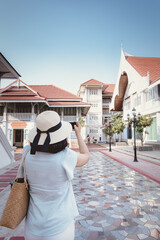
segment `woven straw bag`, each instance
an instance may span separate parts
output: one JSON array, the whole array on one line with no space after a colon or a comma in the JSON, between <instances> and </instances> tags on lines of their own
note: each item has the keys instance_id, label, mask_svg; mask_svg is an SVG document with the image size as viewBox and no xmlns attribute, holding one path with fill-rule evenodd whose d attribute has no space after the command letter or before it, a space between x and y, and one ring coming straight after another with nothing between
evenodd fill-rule
<instances>
[{"instance_id":1,"label":"woven straw bag","mask_svg":"<svg viewBox=\"0 0 160 240\"><path fill-rule=\"evenodd\" d=\"M29 151L30 150L27 150L24 156L22 165L18 172L13 184L11 191L4 209L0 222L0 226L3 226L8 228L15 229L20 223L23 220L27 213L29 202L29 193L28 186L26 178L25 163L24 165L26 155ZM20 170L23 166L24 170L24 178L18 178L18 177Z\"/></svg>"}]
</instances>

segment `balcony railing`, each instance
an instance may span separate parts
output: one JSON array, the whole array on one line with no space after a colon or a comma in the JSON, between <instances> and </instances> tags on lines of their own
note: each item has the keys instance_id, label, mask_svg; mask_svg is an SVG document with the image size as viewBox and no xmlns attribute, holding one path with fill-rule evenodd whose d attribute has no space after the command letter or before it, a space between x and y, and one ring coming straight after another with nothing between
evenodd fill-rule
<instances>
[{"instance_id":1,"label":"balcony railing","mask_svg":"<svg viewBox=\"0 0 160 240\"><path fill-rule=\"evenodd\" d=\"M102 107L105 108L109 108L110 104L111 103L102 103Z\"/></svg>"},{"instance_id":2,"label":"balcony railing","mask_svg":"<svg viewBox=\"0 0 160 240\"><path fill-rule=\"evenodd\" d=\"M103 115L110 115L110 111L109 111L105 110L107 111L103 110Z\"/></svg>"},{"instance_id":3,"label":"balcony railing","mask_svg":"<svg viewBox=\"0 0 160 240\"><path fill-rule=\"evenodd\" d=\"M7 120L11 121L18 120L25 120L25 121L34 119L35 114L29 113L7 113Z\"/></svg>"},{"instance_id":4,"label":"balcony railing","mask_svg":"<svg viewBox=\"0 0 160 240\"><path fill-rule=\"evenodd\" d=\"M8 121L15 121L22 120L26 121L33 120L36 118L36 114L30 113L7 113L7 115L6 116ZM72 115L74 116L63 116L63 121L67 121L70 122L76 121L78 120L76 115ZM3 116L0 116L0 121L2 121L3 120ZM62 121L62 118L60 115L61 119Z\"/></svg>"}]
</instances>

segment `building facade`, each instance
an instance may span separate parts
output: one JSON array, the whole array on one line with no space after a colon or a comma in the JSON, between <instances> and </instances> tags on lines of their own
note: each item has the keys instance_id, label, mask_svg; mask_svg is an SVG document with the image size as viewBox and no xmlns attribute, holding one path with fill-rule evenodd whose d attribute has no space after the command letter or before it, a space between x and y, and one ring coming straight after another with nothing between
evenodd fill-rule
<instances>
[{"instance_id":1,"label":"building facade","mask_svg":"<svg viewBox=\"0 0 160 240\"><path fill-rule=\"evenodd\" d=\"M92 79L88 81L81 84L80 88L78 92L78 96L82 98L83 100L84 101L91 104L91 106L86 117L86 136L90 136L91 140L96 139L99 141L101 140L104 141L106 140L106 137L104 133L103 134L102 126L107 122L110 117L111 113L109 109L110 104L114 88L114 84L106 84L101 82L94 79Z\"/></svg>"},{"instance_id":2,"label":"building facade","mask_svg":"<svg viewBox=\"0 0 160 240\"><path fill-rule=\"evenodd\" d=\"M137 113L140 113L142 115L151 115L153 119L152 125L147 128L148 133L146 136L145 141L160 142L160 58L146 57L138 57L132 56L124 52L122 47L121 52L121 56L119 69L118 76L113 95L112 101L110 106L110 110L115 111L123 111L123 119L127 124L127 114L131 114L129 115L132 116L132 109L135 108ZM123 133L123 141L133 137L132 131L128 125Z\"/></svg>"},{"instance_id":3,"label":"building facade","mask_svg":"<svg viewBox=\"0 0 160 240\"><path fill-rule=\"evenodd\" d=\"M81 98L71 93L64 90L53 85L28 85L19 79L18 79L13 82L4 88L0 90L0 126L3 130L8 139L9 143L13 146L18 147L22 147L28 143L28 134L30 129L34 127L35 123L36 116L43 111L48 110L54 110L59 114L62 121L66 121L70 122L77 121L82 117L86 115L90 107L90 104L82 102ZM72 131L71 140L75 140L75 133Z\"/></svg>"}]
</instances>

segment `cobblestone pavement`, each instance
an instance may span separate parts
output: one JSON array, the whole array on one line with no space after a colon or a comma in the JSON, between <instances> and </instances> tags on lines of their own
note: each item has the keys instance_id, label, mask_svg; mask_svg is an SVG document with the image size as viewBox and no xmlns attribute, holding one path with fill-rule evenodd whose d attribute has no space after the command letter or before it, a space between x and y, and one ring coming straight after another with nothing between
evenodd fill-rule
<instances>
[{"instance_id":1,"label":"cobblestone pavement","mask_svg":"<svg viewBox=\"0 0 160 240\"><path fill-rule=\"evenodd\" d=\"M80 214L76 221L76 225L75 240L102 240L106 239L111 240L146 239L144 240L160 239L160 184L159 184L132 170L118 162L113 160L102 153L93 150L90 154L90 160L87 165L81 168L76 168L75 173L75 177L73 181L73 185L77 203ZM0 240L23 240L24 222L22 222L15 231L0 227ZM0 194L0 215L1 213L9 193L9 185ZM17 168L16 164L13 169L14 175Z\"/></svg>"},{"instance_id":2,"label":"cobblestone pavement","mask_svg":"<svg viewBox=\"0 0 160 240\"><path fill-rule=\"evenodd\" d=\"M80 240L87 239L87 240L102 239L114 240L118 239L122 240L133 239L145 239L149 240L154 239L160 239L159 235L160 227L160 185L157 183L113 160L99 152L91 152L91 159L87 165L82 168L76 169L75 179L73 183L79 210L82 217L76 222L76 240Z\"/></svg>"}]
</instances>

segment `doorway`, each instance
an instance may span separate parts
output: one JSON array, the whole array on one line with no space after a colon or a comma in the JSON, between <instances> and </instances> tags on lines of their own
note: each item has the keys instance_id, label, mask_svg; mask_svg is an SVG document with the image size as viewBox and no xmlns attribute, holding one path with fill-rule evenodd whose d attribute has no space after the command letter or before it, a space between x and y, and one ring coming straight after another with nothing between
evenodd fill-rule
<instances>
[{"instance_id":1,"label":"doorway","mask_svg":"<svg viewBox=\"0 0 160 240\"><path fill-rule=\"evenodd\" d=\"M24 134L24 129L14 129L13 132L13 146L15 146L19 148L23 148L23 144Z\"/></svg>"}]
</instances>

